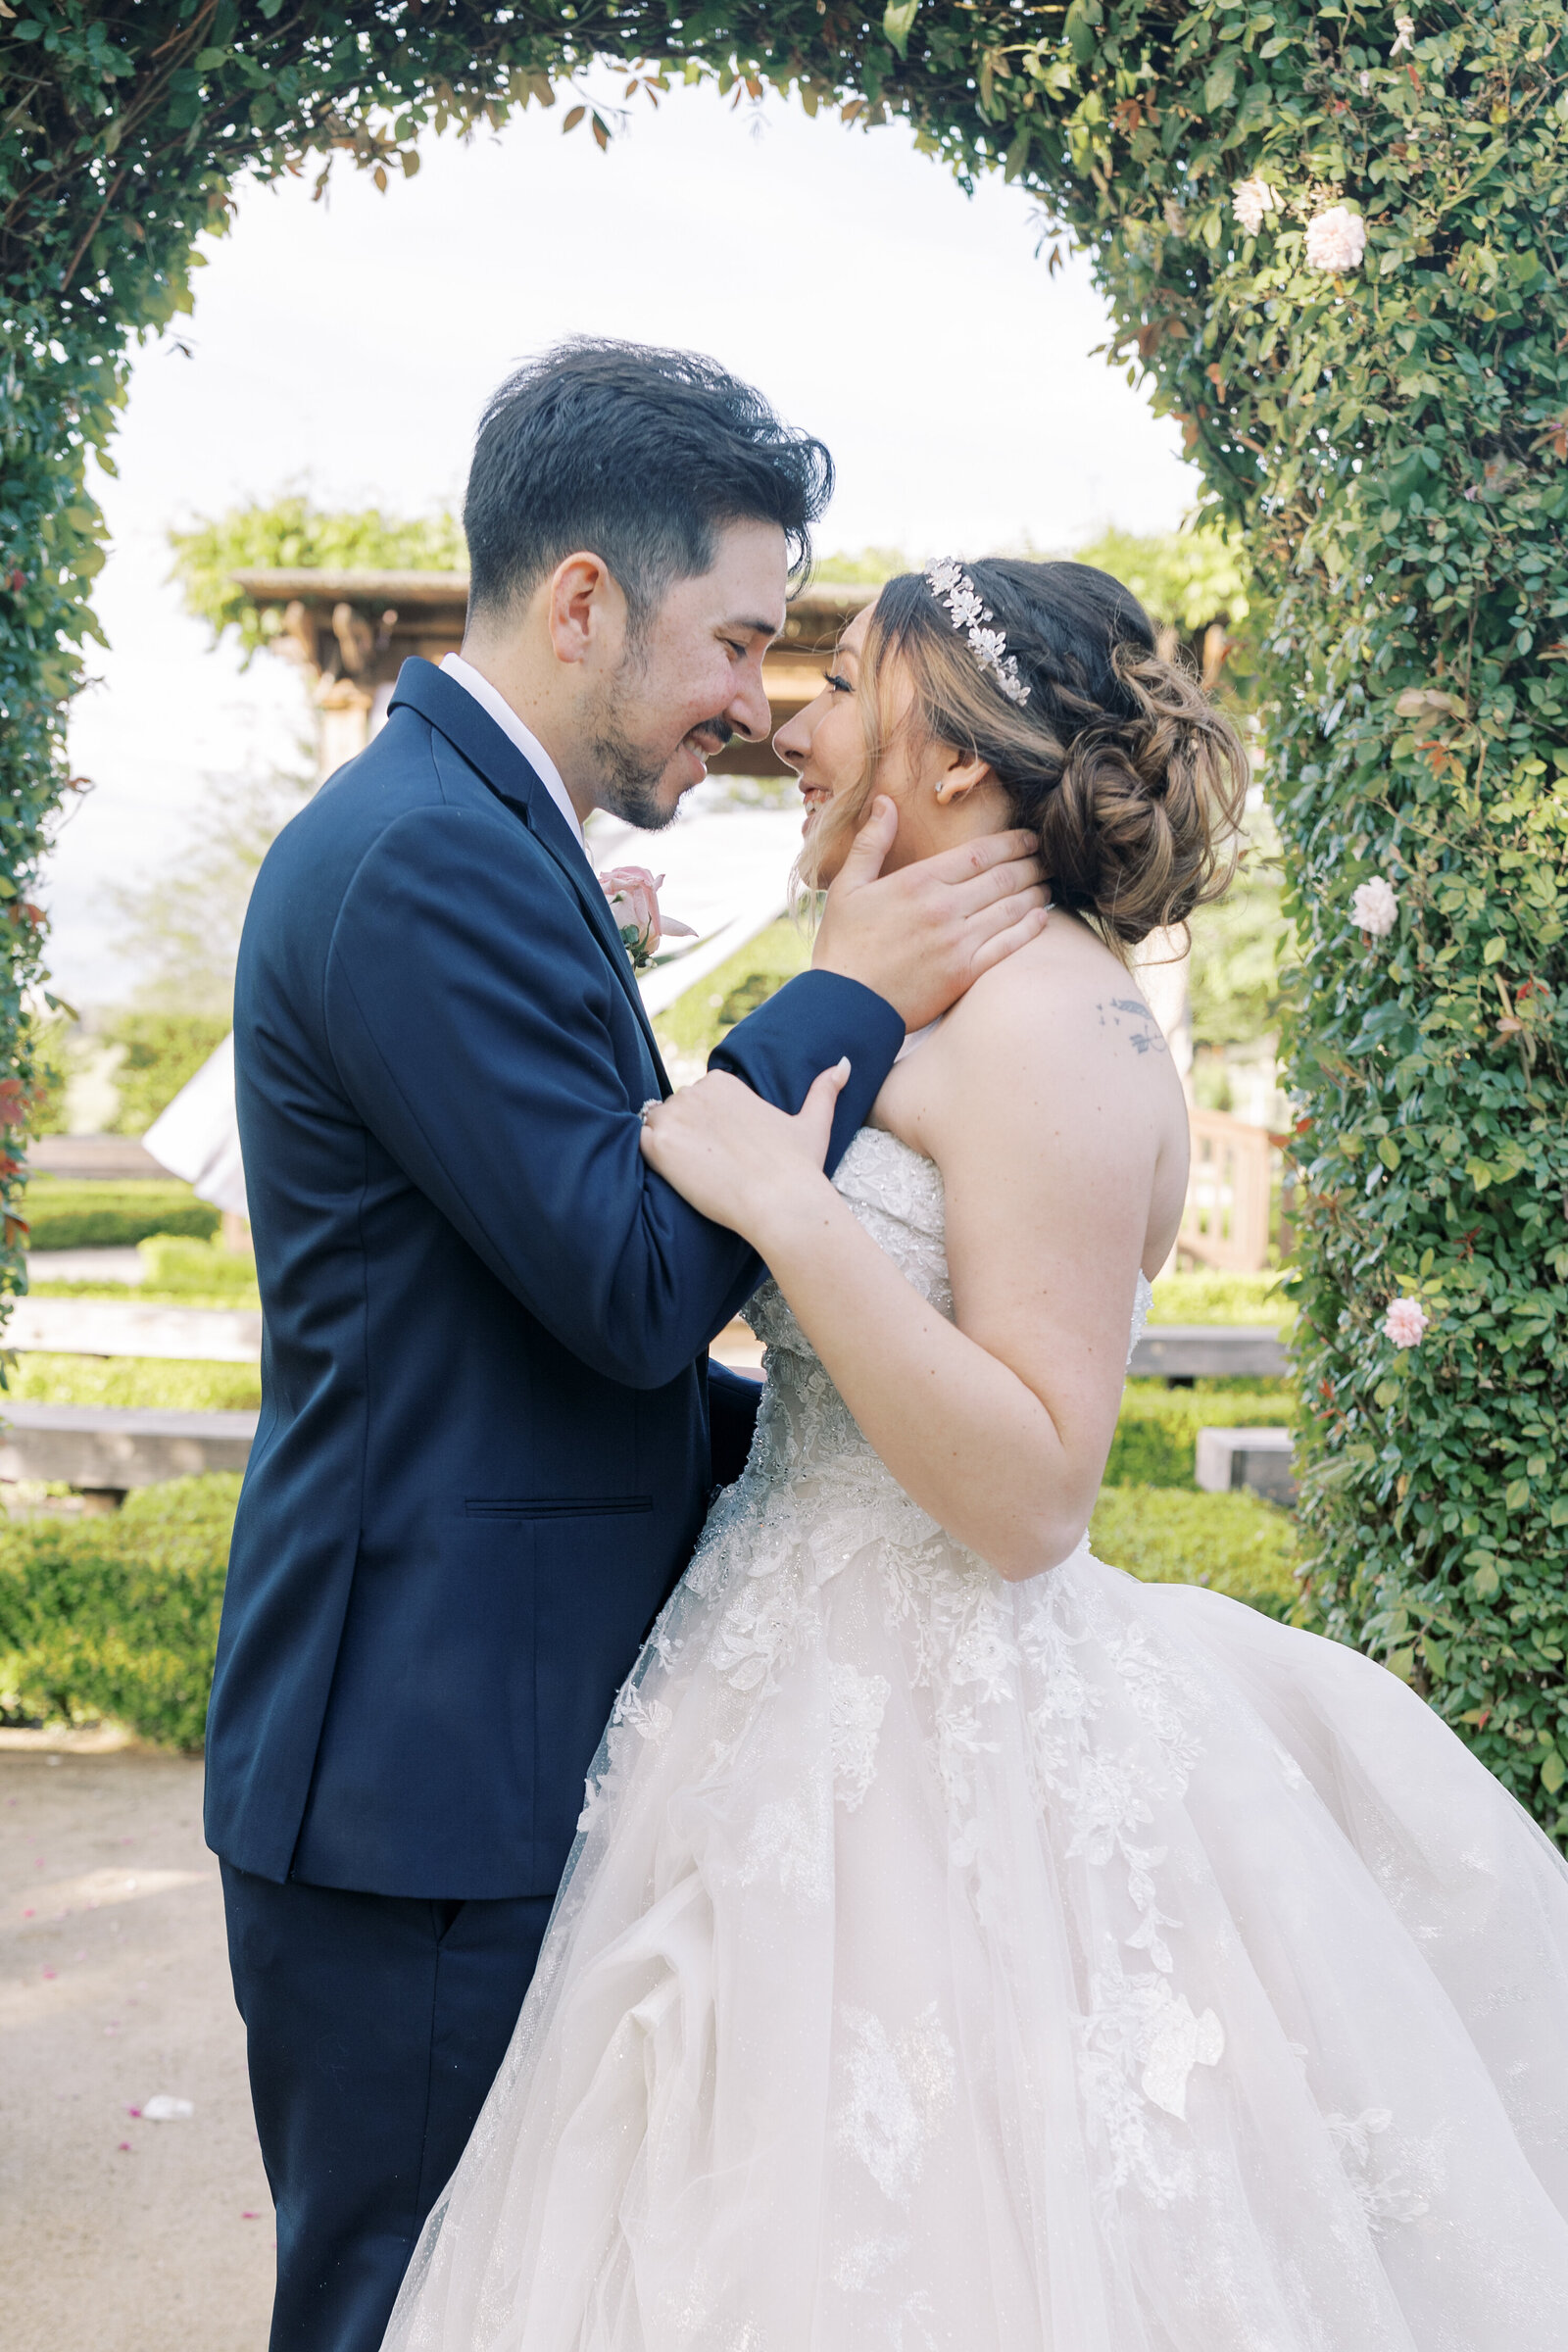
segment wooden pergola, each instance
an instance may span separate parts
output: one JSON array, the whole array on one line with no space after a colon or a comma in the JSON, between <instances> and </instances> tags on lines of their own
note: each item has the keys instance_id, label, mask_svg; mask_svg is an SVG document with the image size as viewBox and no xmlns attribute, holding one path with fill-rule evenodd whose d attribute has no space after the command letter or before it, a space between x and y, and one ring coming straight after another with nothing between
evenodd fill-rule
<instances>
[{"instance_id":1,"label":"wooden pergola","mask_svg":"<svg viewBox=\"0 0 1568 2352\"><path fill-rule=\"evenodd\" d=\"M283 625L270 646L305 668L318 716L318 760L322 779L364 747L383 713L402 661L415 654L435 662L462 645L469 582L466 573L304 569L254 569L231 575L254 604L281 612ZM874 596L875 588L808 585L791 601L783 634L765 659L763 676L775 731L820 691L826 660L846 623ZM769 744L735 741L710 764L713 774L774 775L783 771Z\"/></svg>"}]
</instances>

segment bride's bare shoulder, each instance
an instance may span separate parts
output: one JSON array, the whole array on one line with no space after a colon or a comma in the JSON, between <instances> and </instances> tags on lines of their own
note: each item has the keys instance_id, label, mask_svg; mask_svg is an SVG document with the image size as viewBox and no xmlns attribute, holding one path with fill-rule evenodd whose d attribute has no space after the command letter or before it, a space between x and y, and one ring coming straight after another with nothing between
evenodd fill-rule
<instances>
[{"instance_id":1,"label":"bride's bare shoulder","mask_svg":"<svg viewBox=\"0 0 1568 2352\"><path fill-rule=\"evenodd\" d=\"M1037 1165L1070 1133L1079 1160L1101 1152L1137 1157L1144 1143L1173 1161L1185 1151L1186 1113L1181 1084L1158 1023L1134 975L1087 925L1058 911L1043 934L977 981L950 1010L932 1039L893 1070L878 1100L873 1117L946 1166L1006 1136Z\"/></svg>"},{"instance_id":2,"label":"bride's bare shoulder","mask_svg":"<svg viewBox=\"0 0 1568 2352\"><path fill-rule=\"evenodd\" d=\"M1033 1048L1052 1059L1107 1047L1124 1049L1131 1061L1167 1060L1164 1037L1137 978L1086 924L1058 910L1041 935L980 978L950 1011L941 1034L949 1050L967 1054L1000 1047L1015 1059Z\"/></svg>"}]
</instances>

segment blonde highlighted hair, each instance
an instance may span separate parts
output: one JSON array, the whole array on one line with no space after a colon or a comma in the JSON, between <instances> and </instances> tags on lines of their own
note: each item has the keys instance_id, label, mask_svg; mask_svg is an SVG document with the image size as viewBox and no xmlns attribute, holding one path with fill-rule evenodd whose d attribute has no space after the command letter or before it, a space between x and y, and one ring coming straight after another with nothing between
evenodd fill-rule
<instances>
[{"instance_id":1,"label":"blonde highlighted hair","mask_svg":"<svg viewBox=\"0 0 1568 2352\"><path fill-rule=\"evenodd\" d=\"M1181 924L1197 906L1221 895L1233 874L1250 769L1240 735L1188 669L1158 658L1152 624L1137 600L1114 577L1086 564L992 559L966 565L1029 690L1027 702L1012 702L978 660L922 574L903 574L883 585L872 611L860 659L858 693L867 751L861 786L823 810L797 870L808 891L836 844L858 825L872 795L879 765L894 740L907 731L917 745L941 743L987 762L1007 798L1012 820L1038 833L1055 904L1083 916L1114 951L1123 955L1154 931ZM895 723L891 716L895 674L908 691L907 708Z\"/></svg>"}]
</instances>

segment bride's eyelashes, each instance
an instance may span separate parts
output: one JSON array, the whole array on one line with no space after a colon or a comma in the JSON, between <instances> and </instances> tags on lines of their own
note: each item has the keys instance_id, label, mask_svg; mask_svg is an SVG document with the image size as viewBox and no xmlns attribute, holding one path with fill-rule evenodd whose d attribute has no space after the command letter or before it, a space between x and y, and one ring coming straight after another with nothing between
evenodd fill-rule
<instances>
[{"instance_id":1,"label":"bride's eyelashes","mask_svg":"<svg viewBox=\"0 0 1568 2352\"><path fill-rule=\"evenodd\" d=\"M827 673L824 680L825 685L834 692L848 694L853 693L854 689L851 682L838 673Z\"/></svg>"}]
</instances>

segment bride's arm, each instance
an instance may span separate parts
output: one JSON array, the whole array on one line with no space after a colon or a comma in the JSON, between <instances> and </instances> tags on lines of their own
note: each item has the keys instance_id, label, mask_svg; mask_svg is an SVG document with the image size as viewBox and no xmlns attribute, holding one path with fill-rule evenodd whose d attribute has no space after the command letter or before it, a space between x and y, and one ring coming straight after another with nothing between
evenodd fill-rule
<instances>
[{"instance_id":1,"label":"bride's arm","mask_svg":"<svg viewBox=\"0 0 1568 2352\"><path fill-rule=\"evenodd\" d=\"M1102 1010L1110 990L1093 980L1043 999L1038 974L1011 972L976 986L922 1054L912 1128L943 1173L956 1328L924 1301L868 1235L808 1156L809 1139L766 1105L710 1094L711 1080L655 1113L646 1147L655 1164L708 1215L744 1233L765 1261L862 1431L903 1487L950 1532L1011 1579L1052 1567L1075 1547L1092 1509L1119 1407L1132 1302L1169 1119L1169 1063L1133 1046L1134 1025Z\"/></svg>"}]
</instances>

